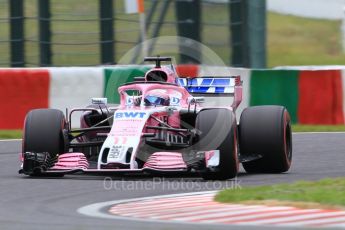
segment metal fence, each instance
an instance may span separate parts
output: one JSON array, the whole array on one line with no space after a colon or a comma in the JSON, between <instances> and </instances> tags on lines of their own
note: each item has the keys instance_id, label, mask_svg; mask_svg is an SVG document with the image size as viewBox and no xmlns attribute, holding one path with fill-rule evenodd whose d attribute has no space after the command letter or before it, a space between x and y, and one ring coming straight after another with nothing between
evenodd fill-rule
<instances>
[{"instance_id":1,"label":"metal fence","mask_svg":"<svg viewBox=\"0 0 345 230\"><path fill-rule=\"evenodd\" d=\"M2 0L0 2L0 66L9 66L11 65L10 61L10 57L9 34L9 16L8 11L9 13L8 6L8 1Z\"/></svg>"},{"instance_id":2,"label":"metal fence","mask_svg":"<svg viewBox=\"0 0 345 230\"><path fill-rule=\"evenodd\" d=\"M19 66L33 67L38 66L91 66L103 64L112 64L117 63L125 53L140 42L139 14L125 14L124 0L96 0L0 0L0 67ZM242 27L245 22L243 14L238 12L237 19L232 17L236 14L231 15L231 8L237 4L242 4L243 0L204 0L198 1L200 5L200 19L199 35L200 42L213 50L227 64L234 64L233 47L245 47L245 38L242 42ZM180 8L178 4L192 2L188 0L167 0L163 1L153 0L145 0L147 39L160 36L177 36L181 27L188 24L199 23L187 18L193 14L193 10L185 12L186 18L181 21L181 15L177 12ZM152 46L148 54L159 54L159 47ZM240 31L236 41L230 31ZM20 5L23 4L23 11L21 16ZM238 66L245 65L239 61ZM106 55L113 57L107 60ZM108 1L107 5L103 4Z\"/></svg>"}]
</instances>

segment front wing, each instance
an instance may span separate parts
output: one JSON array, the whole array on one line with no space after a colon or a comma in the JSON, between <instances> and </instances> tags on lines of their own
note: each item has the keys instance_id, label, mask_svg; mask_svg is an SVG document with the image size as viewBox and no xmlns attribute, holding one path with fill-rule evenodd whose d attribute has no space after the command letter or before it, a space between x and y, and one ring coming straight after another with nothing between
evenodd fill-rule
<instances>
[{"instance_id":1,"label":"front wing","mask_svg":"<svg viewBox=\"0 0 345 230\"><path fill-rule=\"evenodd\" d=\"M100 175L109 175L113 176L130 174L145 175L181 175L193 173L198 173L210 171L216 171L219 164L219 151L215 150L204 152L198 152L182 155L181 153L171 152L157 152L152 154L143 167L139 169L123 168L102 169L90 168L85 156L81 153L66 153L59 156L57 160L50 159L49 153L36 153L28 152L23 154L23 163L19 173L34 176L62 176L66 174L77 174Z\"/></svg>"}]
</instances>

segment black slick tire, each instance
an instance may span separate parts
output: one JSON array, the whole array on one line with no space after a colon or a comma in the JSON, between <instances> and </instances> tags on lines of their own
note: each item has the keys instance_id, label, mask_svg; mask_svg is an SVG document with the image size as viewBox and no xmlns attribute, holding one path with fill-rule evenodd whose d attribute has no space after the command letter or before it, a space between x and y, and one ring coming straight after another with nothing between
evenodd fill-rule
<instances>
[{"instance_id":1,"label":"black slick tire","mask_svg":"<svg viewBox=\"0 0 345 230\"><path fill-rule=\"evenodd\" d=\"M219 150L220 159L218 167L213 171L208 171L202 174L202 177L206 180L224 180L236 177L238 170L237 141L237 128L236 119L232 111L224 108L225 109L206 109L199 112L196 118L196 128L199 133L198 141L195 148L199 151Z\"/></svg>"},{"instance_id":2,"label":"black slick tire","mask_svg":"<svg viewBox=\"0 0 345 230\"><path fill-rule=\"evenodd\" d=\"M292 158L292 138L290 120L289 114L286 108L281 106L255 106L247 108L242 112L240 120L239 131L240 154L244 156L252 154L259 154L263 158L247 162L243 162L242 164L247 173L280 173L288 171L290 167Z\"/></svg>"},{"instance_id":3,"label":"black slick tire","mask_svg":"<svg viewBox=\"0 0 345 230\"><path fill-rule=\"evenodd\" d=\"M23 138L23 152L48 152L51 158L56 157L57 154L61 154L65 152L67 147L64 140L63 134L63 130L66 126L66 123L64 115L60 110L52 109L36 109L30 111L27 115L25 120Z\"/></svg>"}]
</instances>

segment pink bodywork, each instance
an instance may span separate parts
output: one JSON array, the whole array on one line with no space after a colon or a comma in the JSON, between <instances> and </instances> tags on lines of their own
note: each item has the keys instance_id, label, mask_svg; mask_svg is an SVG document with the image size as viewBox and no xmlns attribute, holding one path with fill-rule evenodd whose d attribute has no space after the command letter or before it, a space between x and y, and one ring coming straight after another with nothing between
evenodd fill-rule
<instances>
[{"instance_id":1,"label":"pink bodywork","mask_svg":"<svg viewBox=\"0 0 345 230\"><path fill-rule=\"evenodd\" d=\"M178 152L157 152L152 154L144 165L144 168L157 169L165 170L172 169L187 169L187 166L182 157L182 154Z\"/></svg>"},{"instance_id":2,"label":"pink bodywork","mask_svg":"<svg viewBox=\"0 0 345 230\"><path fill-rule=\"evenodd\" d=\"M163 67L157 68L158 67L153 68L150 70L146 72L145 77L145 81L148 81L148 77L150 73L151 72L156 72L154 71L163 72L165 73L167 77L167 81L166 82L170 83L174 83L176 82L177 74L169 68L165 66L161 66Z\"/></svg>"},{"instance_id":3,"label":"pink bodywork","mask_svg":"<svg viewBox=\"0 0 345 230\"><path fill-rule=\"evenodd\" d=\"M65 154L59 155L58 160L55 164L51 169L59 170L74 169L87 169L89 166L89 164L86 158L83 153L63 153Z\"/></svg>"}]
</instances>

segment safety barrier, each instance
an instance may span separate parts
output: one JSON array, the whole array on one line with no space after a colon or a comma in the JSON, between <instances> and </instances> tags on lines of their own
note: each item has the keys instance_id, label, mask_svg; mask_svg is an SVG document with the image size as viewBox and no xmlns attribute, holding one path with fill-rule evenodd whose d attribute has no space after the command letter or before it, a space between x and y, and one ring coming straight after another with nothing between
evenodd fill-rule
<instances>
[{"instance_id":1,"label":"safety barrier","mask_svg":"<svg viewBox=\"0 0 345 230\"><path fill-rule=\"evenodd\" d=\"M37 108L55 108L63 111L67 108L82 107L89 105L91 97L107 97L110 103L119 103L119 98L117 91L117 87L125 82L132 81L134 77L143 76L149 66L106 66L100 67L14 68L6 68L0 69L0 94L2 102L0 108L0 129L22 129L25 114L30 110ZM218 76L241 75L244 84L243 101L238 110L242 111L245 107L259 105L270 104L283 105L287 107L294 123L307 124L344 124L345 92L345 67L316 67L312 68L288 67L277 69L253 70L241 68L211 66L181 65L176 68L181 76ZM217 100L226 100L226 97L217 97ZM76 117L73 122L78 122Z\"/></svg>"}]
</instances>

